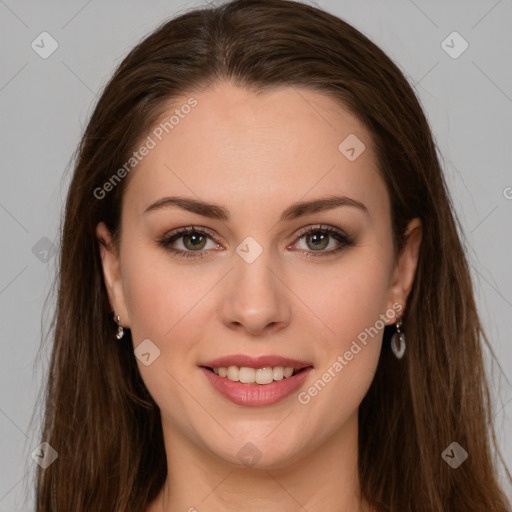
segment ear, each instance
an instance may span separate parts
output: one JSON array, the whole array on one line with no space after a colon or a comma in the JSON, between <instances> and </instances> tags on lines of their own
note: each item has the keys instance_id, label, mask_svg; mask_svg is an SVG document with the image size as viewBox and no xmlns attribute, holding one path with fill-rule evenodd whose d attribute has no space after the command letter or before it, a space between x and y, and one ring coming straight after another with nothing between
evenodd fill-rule
<instances>
[{"instance_id":1,"label":"ear","mask_svg":"<svg viewBox=\"0 0 512 512\"><path fill-rule=\"evenodd\" d=\"M119 255L117 250L113 243L111 234L104 222L99 222L96 228L96 233L98 240L102 265L104 281L111 307L113 308L116 316L119 315L121 320L121 326L130 328L130 321L125 301L124 290L122 284Z\"/></svg>"},{"instance_id":2,"label":"ear","mask_svg":"<svg viewBox=\"0 0 512 512\"><path fill-rule=\"evenodd\" d=\"M417 266L420 246L422 237L422 225L419 218L414 218L409 222L404 235L404 245L398 256L393 272L388 307L395 303L399 303L403 309L397 309L397 313L405 311L405 305L413 284ZM394 318L392 322L397 321Z\"/></svg>"}]
</instances>

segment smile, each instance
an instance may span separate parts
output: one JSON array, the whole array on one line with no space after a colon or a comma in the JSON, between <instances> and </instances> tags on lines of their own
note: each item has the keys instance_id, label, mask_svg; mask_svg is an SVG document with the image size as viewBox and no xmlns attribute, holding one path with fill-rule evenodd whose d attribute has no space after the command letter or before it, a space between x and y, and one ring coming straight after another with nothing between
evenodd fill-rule
<instances>
[{"instance_id":1,"label":"smile","mask_svg":"<svg viewBox=\"0 0 512 512\"><path fill-rule=\"evenodd\" d=\"M258 406L267 406L278 403L298 391L303 385L308 376L313 370L313 366L309 366L296 371L292 370L293 374L287 377L283 376L282 380L273 380L266 384L260 384L255 381L251 382L242 382L239 380L241 371L243 379L245 373L248 379L252 372L245 372L244 367L232 369L234 367L227 367L226 372L232 371L235 377L235 372L239 370L238 380L231 380L228 375L224 377L217 375L211 367L199 367L214 390L224 398L237 405L253 407ZM268 368L262 368L257 370L253 368L246 368L253 371L255 380L257 372L263 370L262 376L268 375L267 380L271 377ZM281 367L272 367L272 372L277 368L278 375L286 370Z\"/></svg>"}]
</instances>

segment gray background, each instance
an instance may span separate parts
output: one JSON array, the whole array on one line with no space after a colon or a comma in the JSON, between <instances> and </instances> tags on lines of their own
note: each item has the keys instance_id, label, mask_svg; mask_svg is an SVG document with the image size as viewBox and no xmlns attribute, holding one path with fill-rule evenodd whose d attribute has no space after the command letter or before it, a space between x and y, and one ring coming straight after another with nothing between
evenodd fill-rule
<instances>
[{"instance_id":1,"label":"gray background","mask_svg":"<svg viewBox=\"0 0 512 512\"><path fill-rule=\"evenodd\" d=\"M31 420L49 355L45 350L36 360L40 344L43 305L56 269L50 244L56 244L61 211L70 174L65 172L100 89L132 46L165 19L203 2L149 1L28 1L0 0L0 48L2 59L0 79L1 161L0 218L3 251L0 272L0 305L2 332L0 367L0 512L30 510L34 506L30 480L35 464L30 455L38 444L37 425ZM512 0L464 0L447 2L420 0L369 1L321 0L316 4L347 20L377 43L399 65L417 91L429 119L440 152L447 179L463 227L483 322L499 364L494 364L486 348L499 440L508 465L512 469L512 347L509 322L512 317L512 275L510 271L512 200L512 29ZM455 60L447 54L440 44L455 30L470 44L467 50ZM40 57L30 45L45 30L58 42L58 48L47 60ZM459 40L449 44L459 50Z\"/></svg>"}]
</instances>

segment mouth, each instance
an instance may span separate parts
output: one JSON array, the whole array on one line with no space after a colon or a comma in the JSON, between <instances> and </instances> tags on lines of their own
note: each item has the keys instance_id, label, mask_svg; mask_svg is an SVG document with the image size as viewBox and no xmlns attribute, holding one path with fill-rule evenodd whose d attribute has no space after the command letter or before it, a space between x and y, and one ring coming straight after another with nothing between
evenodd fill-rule
<instances>
[{"instance_id":1,"label":"mouth","mask_svg":"<svg viewBox=\"0 0 512 512\"><path fill-rule=\"evenodd\" d=\"M200 369L214 389L223 397L238 405L247 406L262 406L274 404L291 395L303 385L308 376L314 369L313 365L308 362L294 360L277 356L263 356L259 358L251 358L247 356L233 356L222 358L199 365Z\"/></svg>"},{"instance_id":2,"label":"mouth","mask_svg":"<svg viewBox=\"0 0 512 512\"><path fill-rule=\"evenodd\" d=\"M250 384L267 385L273 382L293 377L313 366L307 366L300 368L277 366L256 368L231 365L227 367L223 366L217 367L202 366L207 370L219 376L219 377L228 379L233 382L239 382L245 384Z\"/></svg>"},{"instance_id":3,"label":"mouth","mask_svg":"<svg viewBox=\"0 0 512 512\"><path fill-rule=\"evenodd\" d=\"M200 366L217 375L222 378L226 378L234 382L240 382L248 384L256 383L262 385L292 377L307 368L313 366L311 362L294 359L276 355L264 355L257 357L241 354L226 356L201 363Z\"/></svg>"}]
</instances>

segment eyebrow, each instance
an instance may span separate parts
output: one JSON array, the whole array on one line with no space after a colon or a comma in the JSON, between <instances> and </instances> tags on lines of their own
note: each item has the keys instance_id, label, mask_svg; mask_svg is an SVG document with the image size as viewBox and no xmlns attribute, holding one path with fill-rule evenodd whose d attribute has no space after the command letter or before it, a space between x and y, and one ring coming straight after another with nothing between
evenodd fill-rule
<instances>
[{"instance_id":1,"label":"eyebrow","mask_svg":"<svg viewBox=\"0 0 512 512\"><path fill-rule=\"evenodd\" d=\"M331 196L309 201L292 203L281 215L280 222L289 221L306 215L336 208L343 206L349 206L357 208L369 215L367 207L361 202L346 196ZM174 196L169 197L164 197L151 204L144 210L144 214L167 207L176 207L210 218L218 219L224 221L228 221L232 218L228 210L222 206L213 204L192 198Z\"/></svg>"}]
</instances>

